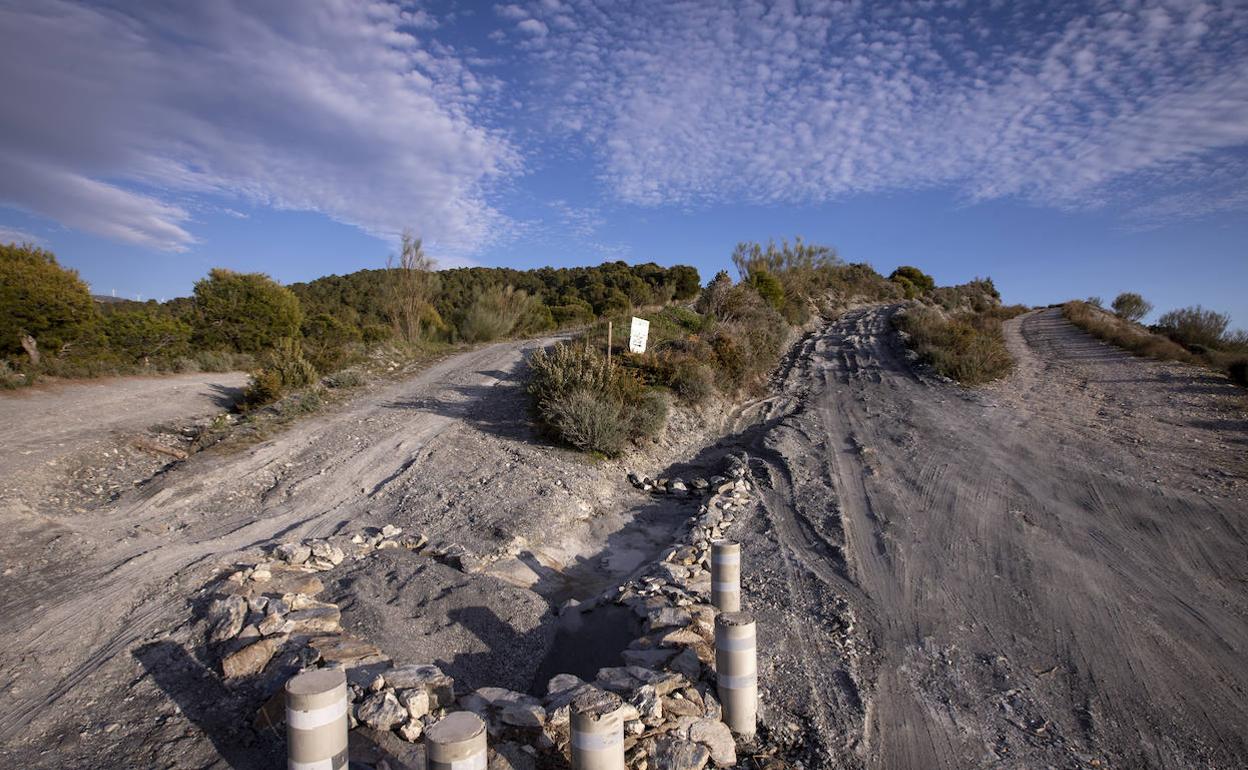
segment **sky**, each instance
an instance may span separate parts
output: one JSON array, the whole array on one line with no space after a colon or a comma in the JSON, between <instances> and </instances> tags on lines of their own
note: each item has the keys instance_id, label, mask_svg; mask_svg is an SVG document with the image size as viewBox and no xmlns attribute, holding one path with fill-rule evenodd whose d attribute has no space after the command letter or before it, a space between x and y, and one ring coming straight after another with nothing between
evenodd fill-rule
<instances>
[{"instance_id":1,"label":"sky","mask_svg":"<svg viewBox=\"0 0 1248 770\"><path fill-rule=\"evenodd\" d=\"M1234 326L1248 323L1248 3L1185 0L1113 2L726 2L557 0L509 3L235 0L198 3L0 0L0 241L29 241L52 250L102 294L159 299L188 294L212 266L266 272L284 283L384 266L404 228L413 231L442 266L572 266L615 260L695 265L706 279L727 266L735 243L801 236L887 273L900 264L916 264L946 284L991 275L1007 302L1038 304L1138 290L1160 311L1196 303L1232 314Z\"/></svg>"}]
</instances>

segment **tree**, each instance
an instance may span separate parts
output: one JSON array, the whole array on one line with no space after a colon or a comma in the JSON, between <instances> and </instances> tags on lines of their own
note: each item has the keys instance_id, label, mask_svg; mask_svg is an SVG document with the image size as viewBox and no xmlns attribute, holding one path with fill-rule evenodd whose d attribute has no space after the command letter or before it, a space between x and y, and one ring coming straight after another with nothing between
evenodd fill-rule
<instances>
[{"instance_id":1,"label":"tree","mask_svg":"<svg viewBox=\"0 0 1248 770\"><path fill-rule=\"evenodd\" d=\"M434 273L435 261L423 252L422 242L409 231L403 231L400 253L396 264L393 259L387 261L387 272L390 278L386 295L387 315L398 336L410 344L418 342L433 329L443 330L445 326L432 301L438 289L438 279Z\"/></svg>"},{"instance_id":2,"label":"tree","mask_svg":"<svg viewBox=\"0 0 1248 770\"><path fill-rule=\"evenodd\" d=\"M1123 292L1116 297L1112 303L1113 310L1119 317L1129 321L1138 322L1152 310L1153 306L1143 298L1140 294L1131 292Z\"/></svg>"},{"instance_id":3,"label":"tree","mask_svg":"<svg viewBox=\"0 0 1248 770\"><path fill-rule=\"evenodd\" d=\"M188 354L190 350L191 327L182 320L151 308L141 308L132 310L122 310L109 313L103 319L103 327L108 346L113 353L134 363L148 364L152 358L169 361Z\"/></svg>"},{"instance_id":4,"label":"tree","mask_svg":"<svg viewBox=\"0 0 1248 770\"><path fill-rule=\"evenodd\" d=\"M228 349L239 352L253 353L272 348L281 338L298 338L303 315L299 300L291 291L262 273L238 273L222 268L213 268L208 277L197 282L194 287L195 342L199 347L207 349Z\"/></svg>"},{"instance_id":5,"label":"tree","mask_svg":"<svg viewBox=\"0 0 1248 770\"><path fill-rule=\"evenodd\" d=\"M894 270L889 276L889 280L899 283L906 289L907 298L915 296L907 286L907 283L913 287L913 291L919 294L929 292L935 288L935 279L914 266L904 265Z\"/></svg>"},{"instance_id":6,"label":"tree","mask_svg":"<svg viewBox=\"0 0 1248 770\"><path fill-rule=\"evenodd\" d=\"M1221 345L1224 333L1230 320L1228 315L1205 309L1200 305L1169 311L1159 318L1156 329L1174 340L1187 347L1199 346L1207 348L1215 348Z\"/></svg>"},{"instance_id":7,"label":"tree","mask_svg":"<svg viewBox=\"0 0 1248 770\"><path fill-rule=\"evenodd\" d=\"M25 351L36 364L40 350L54 353L80 339L98 320L98 313L87 286L74 270L61 268L53 253L28 244L0 244L0 354L15 354Z\"/></svg>"},{"instance_id":8,"label":"tree","mask_svg":"<svg viewBox=\"0 0 1248 770\"><path fill-rule=\"evenodd\" d=\"M769 272L764 269L755 268L748 276L745 282L754 288L762 298L775 309L782 310L785 305L785 289L779 280Z\"/></svg>"},{"instance_id":9,"label":"tree","mask_svg":"<svg viewBox=\"0 0 1248 770\"><path fill-rule=\"evenodd\" d=\"M698 312L722 320L724 307L733 286L733 282L727 271L720 270L703 290L695 306Z\"/></svg>"},{"instance_id":10,"label":"tree","mask_svg":"<svg viewBox=\"0 0 1248 770\"><path fill-rule=\"evenodd\" d=\"M699 274L696 268L684 265L678 265L671 268L670 273L675 285L674 300L685 300L693 298L698 294L701 287Z\"/></svg>"}]
</instances>

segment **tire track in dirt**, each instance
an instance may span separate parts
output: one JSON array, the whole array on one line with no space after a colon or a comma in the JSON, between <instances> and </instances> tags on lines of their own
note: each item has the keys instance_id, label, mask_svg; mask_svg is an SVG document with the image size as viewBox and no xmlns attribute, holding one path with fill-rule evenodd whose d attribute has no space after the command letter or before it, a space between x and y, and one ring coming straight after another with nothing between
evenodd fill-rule
<instances>
[{"instance_id":1,"label":"tire track in dirt","mask_svg":"<svg viewBox=\"0 0 1248 770\"><path fill-rule=\"evenodd\" d=\"M781 375L772 420L747 442L773 482L761 501L788 563L794 603L820 603L797 576L809 572L823 588L850 599L873 653L858 667L864 704L861 744L832 764L888 768L1085 767L1093 758L1110 767L1238 767L1248 762L1248 675L1241 662L1248 647L1248 536L1239 436L1232 431L1242 419L1242 393L1188 372L1106 352L1050 309L1008 323L1007 340L1019 367L1004 383L969 392L911 369L890 329L891 307L854 310L804 342ZM820 540L822 501L835 501L844 541L833 548ZM830 735L824 743L854 746L852 737ZM1199 400L1181 388L1197 380L1203 395ZM823 720L828 730L844 729L834 720Z\"/></svg>"}]
</instances>

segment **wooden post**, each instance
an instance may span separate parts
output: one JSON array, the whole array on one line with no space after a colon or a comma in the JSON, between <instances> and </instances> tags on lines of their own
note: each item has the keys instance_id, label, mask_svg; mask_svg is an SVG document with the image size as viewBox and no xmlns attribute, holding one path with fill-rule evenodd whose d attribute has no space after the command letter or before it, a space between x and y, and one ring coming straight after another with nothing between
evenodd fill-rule
<instances>
[{"instance_id":1,"label":"wooden post","mask_svg":"<svg viewBox=\"0 0 1248 770\"><path fill-rule=\"evenodd\" d=\"M609 320L608 323L607 346L606 352L607 362L607 368L609 372L611 369L611 363L613 336L613 322Z\"/></svg>"}]
</instances>

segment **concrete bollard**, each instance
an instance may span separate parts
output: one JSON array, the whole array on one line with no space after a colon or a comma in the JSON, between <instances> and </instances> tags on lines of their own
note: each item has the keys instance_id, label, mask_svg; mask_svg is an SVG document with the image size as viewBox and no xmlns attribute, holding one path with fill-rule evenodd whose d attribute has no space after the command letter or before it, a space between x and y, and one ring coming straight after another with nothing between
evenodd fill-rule
<instances>
[{"instance_id":1,"label":"concrete bollard","mask_svg":"<svg viewBox=\"0 0 1248 770\"><path fill-rule=\"evenodd\" d=\"M756 623L752 615L744 612L727 612L716 616L715 631L717 689L723 709L723 720L734 733L746 738L754 737L758 712Z\"/></svg>"},{"instance_id":2,"label":"concrete bollard","mask_svg":"<svg viewBox=\"0 0 1248 770\"><path fill-rule=\"evenodd\" d=\"M426 770L486 770L488 762L486 724L479 716L471 712L462 711L449 714L425 731L426 749Z\"/></svg>"},{"instance_id":3,"label":"concrete bollard","mask_svg":"<svg viewBox=\"0 0 1248 770\"><path fill-rule=\"evenodd\" d=\"M345 674L342 669L319 669L302 673L290 679L285 685L288 752L288 770L339 770L348 766L348 723L347 710L349 706Z\"/></svg>"},{"instance_id":4,"label":"concrete bollard","mask_svg":"<svg viewBox=\"0 0 1248 770\"><path fill-rule=\"evenodd\" d=\"M712 604L722 612L737 612L741 610L741 548L738 542L727 540L717 540L712 543L711 563L712 583Z\"/></svg>"},{"instance_id":5,"label":"concrete bollard","mask_svg":"<svg viewBox=\"0 0 1248 770\"><path fill-rule=\"evenodd\" d=\"M590 690L576 697L571 704L571 753L573 770L625 770L625 762L622 708L623 702L614 694L597 690Z\"/></svg>"}]
</instances>

